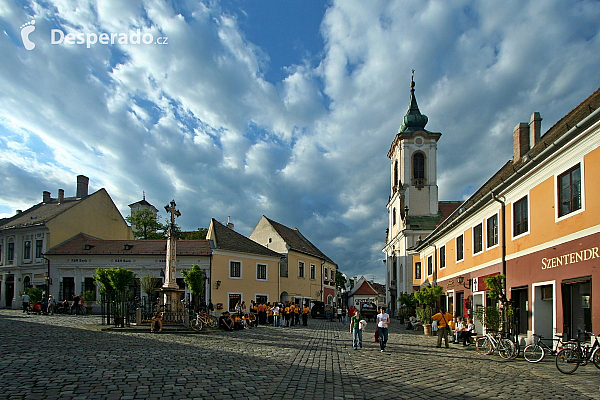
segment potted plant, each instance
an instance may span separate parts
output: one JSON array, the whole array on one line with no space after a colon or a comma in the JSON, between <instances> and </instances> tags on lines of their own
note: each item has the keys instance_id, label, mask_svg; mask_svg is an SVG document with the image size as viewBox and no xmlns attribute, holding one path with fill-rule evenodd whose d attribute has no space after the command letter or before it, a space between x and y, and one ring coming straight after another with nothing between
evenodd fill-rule
<instances>
[{"instance_id":1,"label":"potted plant","mask_svg":"<svg viewBox=\"0 0 600 400\"><path fill-rule=\"evenodd\" d=\"M415 312L414 308L416 303L416 300L413 293L401 293L398 299L400 306L399 314L400 322L403 323Z\"/></svg>"},{"instance_id":2,"label":"potted plant","mask_svg":"<svg viewBox=\"0 0 600 400\"><path fill-rule=\"evenodd\" d=\"M421 287L420 290L414 293L415 298L420 305L417 310L418 316L421 313L422 318L420 318L423 323L424 330L424 334L431 334L431 319L438 297L444 293L442 286L426 285L428 286ZM418 311L420 307L422 311Z\"/></svg>"},{"instance_id":3,"label":"potted plant","mask_svg":"<svg viewBox=\"0 0 600 400\"><path fill-rule=\"evenodd\" d=\"M92 314L92 307L93 303L96 299L96 295L95 291L84 291L81 297L83 298L86 310L86 314Z\"/></svg>"}]
</instances>

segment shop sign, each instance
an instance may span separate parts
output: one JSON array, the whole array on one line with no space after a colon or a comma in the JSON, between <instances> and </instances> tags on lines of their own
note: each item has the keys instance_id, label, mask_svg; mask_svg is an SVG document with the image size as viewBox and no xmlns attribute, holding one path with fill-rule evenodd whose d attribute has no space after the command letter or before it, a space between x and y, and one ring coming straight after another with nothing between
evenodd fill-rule
<instances>
[{"instance_id":1,"label":"shop sign","mask_svg":"<svg viewBox=\"0 0 600 400\"><path fill-rule=\"evenodd\" d=\"M600 258L599 253L599 247L595 247L586 249L550 258L542 258L541 261L542 266L541 267L542 270L547 269L554 268L565 265L573 264L578 262L592 260L590 259Z\"/></svg>"}]
</instances>

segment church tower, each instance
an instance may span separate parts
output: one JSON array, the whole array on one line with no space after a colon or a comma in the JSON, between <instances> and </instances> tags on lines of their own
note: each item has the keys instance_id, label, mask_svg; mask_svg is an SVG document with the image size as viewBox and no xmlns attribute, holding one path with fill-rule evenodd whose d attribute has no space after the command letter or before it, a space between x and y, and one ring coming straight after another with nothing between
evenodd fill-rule
<instances>
[{"instance_id":1,"label":"church tower","mask_svg":"<svg viewBox=\"0 0 600 400\"><path fill-rule=\"evenodd\" d=\"M410 85L410 97L408 110L388 152L391 163L390 197L387 205L388 217L388 226L386 234L386 244L382 251L386 254L387 284L387 304L392 312L398 309L397 299L401 293L409 293L413 291L412 281L414 274L419 275L422 271L413 271L412 258L406 250L413 247L420 236L424 238L433 230L441 218L439 210L436 159L437 143L442 133L424 130L429 118L420 112L415 95L414 69Z\"/></svg>"}]
</instances>

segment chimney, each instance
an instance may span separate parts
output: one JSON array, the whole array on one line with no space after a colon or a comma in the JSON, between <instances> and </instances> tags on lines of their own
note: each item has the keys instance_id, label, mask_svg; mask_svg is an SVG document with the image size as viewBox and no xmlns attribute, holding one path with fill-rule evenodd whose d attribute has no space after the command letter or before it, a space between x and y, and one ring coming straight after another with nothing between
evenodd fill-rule
<instances>
[{"instance_id":1,"label":"chimney","mask_svg":"<svg viewBox=\"0 0 600 400\"><path fill-rule=\"evenodd\" d=\"M230 216L228 216L227 225L226 225L229 229L234 230L234 224L230 222Z\"/></svg>"},{"instance_id":2,"label":"chimney","mask_svg":"<svg viewBox=\"0 0 600 400\"><path fill-rule=\"evenodd\" d=\"M43 191L43 203L49 203L51 200L51 193L48 191Z\"/></svg>"},{"instance_id":3,"label":"chimney","mask_svg":"<svg viewBox=\"0 0 600 400\"><path fill-rule=\"evenodd\" d=\"M58 189L58 202L60 203L64 202L64 189Z\"/></svg>"},{"instance_id":4,"label":"chimney","mask_svg":"<svg viewBox=\"0 0 600 400\"><path fill-rule=\"evenodd\" d=\"M17 215L22 213L22 210L18 209L17 208L16 213Z\"/></svg>"},{"instance_id":5,"label":"chimney","mask_svg":"<svg viewBox=\"0 0 600 400\"><path fill-rule=\"evenodd\" d=\"M83 175L78 175L77 178L77 186L76 197L81 199L87 197L88 195L88 190L89 178Z\"/></svg>"},{"instance_id":6,"label":"chimney","mask_svg":"<svg viewBox=\"0 0 600 400\"><path fill-rule=\"evenodd\" d=\"M529 124L529 130L530 134L529 145L530 149L534 147L540 140L541 134L541 123L542 119L539 112L534 112L531 117Z\"/></svg>"},{"instance_id":7,"label":"chimney","mask_svg":"<svg viewBox=\"0 0 600 400\"><path fill-rule=\"evenodd\" d=\"M529 125L526 123L520 123L514 128L513 135L513 162L519 161L523 155L529 151Z\"/></svg>"}]
</instances>

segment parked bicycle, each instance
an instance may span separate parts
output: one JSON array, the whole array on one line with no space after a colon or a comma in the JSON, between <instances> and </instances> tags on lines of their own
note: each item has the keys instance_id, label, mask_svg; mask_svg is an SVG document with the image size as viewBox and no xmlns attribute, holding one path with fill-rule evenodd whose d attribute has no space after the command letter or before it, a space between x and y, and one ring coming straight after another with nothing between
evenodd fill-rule
<instances>
[{"instance_id":1,"label":"parked bicycle","mask_svg":"<svg viewBox=\"0 0 600 400\"><path fill-rule=\"evenodd\" d=\"M504 338L498 335L492 335L489 329L484 336L477 337L475 340L476 346L476 351L481 354L489 355L497 351L500 356L506 359L513 358L517 352L515 343L511 340L507 338Z\"/></svg>"},{"instance_id":2,"label":"parked bicycle","mask_svg":"<svg viewBox=\"0 0 600 400\"><path fill-rule=\"evenodd\" d=\"M201 311L197 313L195 318L190 321L191 328L197 331L203 330L204 325L215 329L218 325L218 319L211 315L205 313Z\"/></svg>"},{"instance_id":3,"label":"parked bicycle","mask_svg":"<svg viewBox=\"0 0 600 400\"><path fill-rule=\"evenodd\" d=\"M575 341L575 346L573 347L564 348L558 352L555 361L557 369L562 373L567 374L571 374L575 372L580 365L585 365L589 362L593 362L598 369L600 369L600 343L598 339L600 334L596 335L590 332L584 332L595 338L593 345L582 344L577 338Z\"/></svg>"},{"instance_id":4,"label":"parked bicycle","mask_svg":"<svg viewBox=\"0 0 600 400\"><path fill-rule=\"evenodd\" d=\"M541 361L545 356L548 353L554 356L564 347L575 342L563 342L563 335L555 335L557 338L545 338L541 335L534 334L535 339L534 342L525 347L523 351L524 358L531 363L536 363ZM545 342L550 340L552 343L552 348Z\"/></svg>"}]
</instances>

